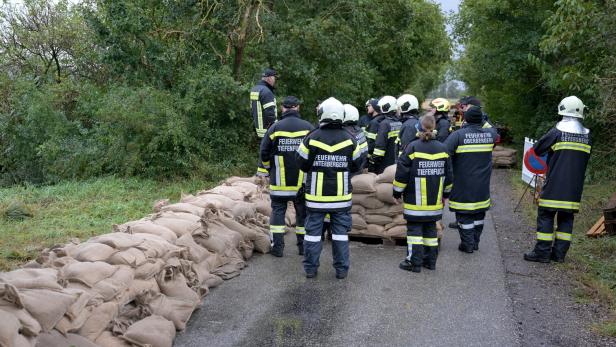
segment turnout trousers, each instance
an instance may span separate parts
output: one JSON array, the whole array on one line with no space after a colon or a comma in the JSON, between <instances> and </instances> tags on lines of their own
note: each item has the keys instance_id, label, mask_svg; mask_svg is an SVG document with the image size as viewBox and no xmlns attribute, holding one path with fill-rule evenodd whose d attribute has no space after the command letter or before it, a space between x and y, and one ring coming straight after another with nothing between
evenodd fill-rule
<instances>
[{"instance_id":1,"label":"turnout trousers","mask_svg":"<svg viewBox=\"0 0 616 347\"><path fill-rule=\"evenodd\" d=\"M564 259L569 248L572 238L574 215L572 212L560 211L555 211L549 210L539 207L537 218L537 242L534 249L535 253L540 257L545 258L552 256L559 259ZM554 224L555 218L557 226L556 232L554 235Z\"/></svg>"},{"instance_id":2,"label":"turnout trousers","mask_svg":"<svg viewBox=\"0 0 616 347\"><path fill-rule=\"evenodd\" d=\"M349 210L342 212L330 212L330 225L332 236L332 243L333 265L337 274L343 274L347 272L349 268L349 242L348 233L351 228L351 214ZM323 224L327 213L311 210L307 210L307 214L305 226L306 234L304 240L304 269L306 273L316 273L320 264L319 260L322 249L322 241Z\"/></svg>"},{"instance_id":3,"label":"turnout trousers","mask_svg":"<svg viewBox=\"0 0 616 347\"><path fill-rule=\"evenodd\" d=\"M407 259L415 266L422 266L423 264L435 266L438 253L438 242L436 226L436 222L415 222L407 221Z\"/></svg>"},{"instance_id":4,"label":"turnout trousers","mask_svg":"<svg viewBox=\"0 0 616 347\"><path fill-rule=\"evenodd\" d=\"M456 218L461 241L461 246L467 250L478 250L481 235L484 227L485 211L472 213L464 213L456 212Z\"/></svg>"},{"instance_id":5,"label":"turnout trousers","mask_svg":"<svg viewBox=\"0 0 616 347\"><path fill-rule=\"evenodd\" d=\"M296 231L297 247L303 247L304 233L305 235L304 225L306 214L305 204L304 204L303 200L295 197L283 197L271 196L271 200L272 214L270 220L270 235L272 243L272 252L277 253L282 253L285 243L284 244L285 224L285 217L289 200L293 201L296 212Z\"/></svg>"}]
</instances>

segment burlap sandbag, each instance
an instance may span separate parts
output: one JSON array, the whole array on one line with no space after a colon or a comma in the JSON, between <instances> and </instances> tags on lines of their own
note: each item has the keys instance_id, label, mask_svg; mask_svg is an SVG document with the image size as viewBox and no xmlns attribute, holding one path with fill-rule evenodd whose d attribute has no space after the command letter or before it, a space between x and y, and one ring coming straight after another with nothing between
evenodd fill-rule
<instances>
[{"instance_id":1,"label":"burlap sandbag","mask_svg":"<svg viewBox=\"0 0 616 347\"><path fill-rule=\"evenodd\" d=\"M92 341L95 341L117 315L119 311L118 303L111 301L92 308L92 313L81 328L80 328L78 333Z\"/></svg>"},{"instance_id":2,"label":"burlap sandbag","mask_svg":"<svg viewBox=\"0 0 616 347\"><path fill-rule=\"evenodd\" d=\"M99 347L94 343L86 338L75 334L68 334L65 336L61 335L58 331L51 331L51 332L40 335L37 340L36 347L89 347Z\"/></svg>"},{"instance_id":3,"label":"burlap sandbag","mask_svg":"<svg viewBox=\"0 0 616 347\"><path fill-rule=\"evenodd\" d=\"M117 268L109 264L102 262L74 262L63 267L61 271L61 278L71 281L79 282L91 287L92 287L98 282L111 276L117 269Z\"/></svg>"},{"instance_id":4,"label":"burlap sandbag","mask_svg":"<svg viewBox=\"0 0 616 347\"><path fill-rule=\"evenodd\" d=\"M119 337L114 336L111 332L106 330L97 338L95 342L98 346L103 347L132 347L133 345Z\"/></svg>"},{"instance_id":5,"label":"burlap sandbag","mask_svg":"<svg viewBox=\"0 0 616 347\"><path fill-rule=\"evenodd\" d=\"M58 282L58 271L55 269L19 269L5 273L0 273L0 283L8 283L19 289L49 289L62 290L62 286Z\"/></svg>"},{"instance_id":6,"label":"burlap sandbag","mask_svg":"<svg viewBox=\"0 0 616 347\"><path fill-rule=\"evenodd\" d=\"M376 195L379 200L384 202L387 204L391 205L395 205L396 201L393 196L393 184L387 183L380 183L378 184L377 185L377 190Z\"/></svg>"},{"instance_id":7,"label":"burlap sandbag","mask_svg":"<svg viewBox=\"0 0 616 347\"><path fill-rule=\"evenodd\" d=\"M166 259L179 256L183 251L184 249L173 244L169 242L165 239L159 236L152 234L134 234L144 238L144 241L136 247L143 251L147 258L161 258ZM173 232L169 231L174 236Z\"/></svg>"},{"instance_id":8,"label":"burlap sandbag","mask_svg":"<svg viewBox=\"0 0 616 347\"><path fill-rule=\"evenodd\" d=\"M131 325L122 338L129 342L141 347L172 347L174 338L176 333L173 323L161 316L157 315L152 315Z\"/></svg>"},{"instance_id":9,"label":"burlap sandbag","mask_svg":"<svg viewBox=\"0 0 616 347\"><path fill-rule=\"evenodd\" d=\"M21 289L19 292L19 297L23 306L30 315L39 322L43 331L49 331L60 321L70 307L77 299L75 295L52 290L40 289Z\"/></svg>"},{"instance_id":10,"label":"burlap sandbag","mask_svg":"<svg viewBox=\"0 0 616 347\"><path fill-rule=\"evenodd\" d=\"M358 193L362 194L369 193L373 193L377 191L375 186L376 180L377 175L373 173L362 174L353 176L351 181L353 189L353 194Z\"/></svg>"},{"instance_id":11,"label":"burlap sandbag","mask_svg":"<svg viewBox=\"0 0 616 347\"><path fill-rule=\"evenodd\" d=\"M271 202L263 200L256 200L252 202L255 204L255 205L257 212L265 215L270 216L272 212L271 203Z\"/></svg>"},{"instance_id":12,"label":"burlap sandbag","mask_svg":"<svg viewBox=\"0 0 616 347\"><path fill-rule=\"evenodd\" d=\"M142 280L148 280L154 278L157 274L161 272L166 262L162 259L151 259L144 264L140 266L135 269L135 278Z\"/></svg>"},{"instance_id":13,"label":"burlap sandbag","mask_svg":"<svg viewBox=\"0 0 616 347\"><path fill-rule=\"evenodd\" d=\"M227 186L221 185L223 186L218 186L207 191L204 193L210 193L222 195L226 196L234 200L239 201L245 201L245 194L241 191L243 190L236 188L238 187ZM198 194L201 195L201 193Z\"/></svg>"},{"instance_id":14,"label":"burlap sandbag","mask_svg":"<svg viewBox=\"0 0 616 347\"><path fill-rule=\"evenodd\" d=\"M185 247L188 251L188 255L190 260L198 263L204 260L209 256L210 252L206 249L196 243L191 235L187 234L179 238L176 243L177 246Z\"/></svg>"},{"instance_id":15,"label":"burlap sandbag","mask_svg":"<svg viewBox=\"0 0 616 347\"><path fill-rule=\"evenodd\" d=\"M191 303L195 306L200 302L200 298L197 293L188 287L186 278L184 276L177 268L167 268L156 277L157 283L162 293L169 297L176 299L180 299Z\"/></svg>"},{"instance_id":16,"label":"burlap sandbag","mask_svg":"<svg viewBox=\"0 0 616 347\"><path fill-rule=\"evenodd\" d=\"M291 227L295 226L296 224L296 213L295 209L291 203L289 207L288 205L285 215L285 225Z\"/></svg>"},{"instance_id":17,"label":"burlap sandbag","mask_svg":"<svg viewBox=\"0 0 616 347\"><path fill-rule=\"evenodd\" d=\"M17 306L16 304L0 299L0 310L5 312L18 320L20 325L19 332L24 335L30 337L34 337L39 335L42 329L41 326L37 320L21 306ZM16 291L13 295L17 296ZM3 336L0 332L0 339L2 335Z\"/></svg>"},{"instance_id":18,"label":"burlap sandbag","mask_svg":"<svg viewBox=\"0 0 616 347\"><path fill-rule=\"evenodd\" d=\"M230 218L226 218L222 217L224 218L220 218L219 222L224 225L229 229L238 232L242 234L244 240L248 240L253 241L257 238L257 232L254 230Z\"/></svg>"},{"instance_id":19,"label":"burlap sandbag","mask_svg":"<svg viewBox=\"0 0 616 347\"><path fill-rule=\"evenodd\" d=\"M358 204L364 207L365 209L370 210L381 208L385 206L385 203L381 201L377 198L375 192L370 194L353 194L352 198L353 204Z\"/></svg>"},{"instance_id":20,"label":"burlap sandbag","mask_svg":"<svg viewBox=\"0 0 616 347\"><path fill-rule=\"evenodd\" d=\"M78 261L85 262L106 261L110 256L117 251L113 248L104 244L98 243L93 243L87 242L79 245L76 250L71 256Z\"/></svg>"},{"instance_id":21,"label":"burlap sandbag","mask_svg":"<svg viewBox=\"0 0 616 347\"><path fill-rule=\"evenodd\" d=\"M376 214L383 215L394 218L397 216L401 216L403 213L404 207L403 203L399 203L401 204L386 205L381 208L369 210L366 211L367 214Z\"/></svg>"},{"instance_id":22,"label":"burlap sandbag","mask_svg":"<svg viewBox=\"0 0 616 347\"><path fill-rule=\"evenodd\" d=\"M209 288L212 288L222 284L223 280L219 277L210 273L210 263L206 261L194 265L198 275L200 283L205 285Z\"/></svg>"},{"instance_id":23,"label":"burlap sandbag","mask_svg":"<svg viewBox=\"0 0 616 347\"><path fill-rule=\"evenodd\" d=\"M253 255L254 249L254 245L252 241L241 241L240 244L239 250L245 260L246 260L250 259Z\"/></svg>"},{"instance_id":24,"label":"burlap sandbag","mask_svg":"<svg viewBox=\"0 0 616 347\"><path fill-rule=\"evenodd\" d=\"M387 237L391 238L395 237L398 238L402 238L406 237L407 233L407 230L406 226L402 225L397 225L393 227L386 230L385 229L384 235Z\"/></svg>"},{"instance_id":25,"label":"burlap sandbag","mask_svg":"<svg viewBox=\"0 0 616 347\"><path fill-rule=\"evenodd\" d=\"M138 267L146 263L147 259L144 252L136 248L131 248L118 252L114 254L109 258L107 262L114 265L126 265L130 266L134 268Z\"/></svg>"},{"instance_id":26,"label":"burlap sandbag","mask_svg":"<svg viewBox=\"0 0 616 347\"><path fill-rule=\"evenodd\" d=\"M377 176L376 179L376 183L393 183L394 179L395 179L396 165L394 164L395 165L391 165L386 168L385 168L384 172Z\"/></svg>"},{"instance_id":27,"label":"burlap sandbag","mask_svg":"<svg viewBox=\"0 0 616 347\"><path fill-rule=\"evenodd\" d=\"M168 218L181 219L186 220L192 222L200 222L201 218L200 216L194 215L189 213L165 211L163 212L155 214L153 219L162 218Z\"/></svg>"},{"instance_id":28,"label":"burlap sandbag","mask_svg":"<svg viewBox=\"0 0 616 347\"><path fill-rule=\"evenodd\" d=\"M124 250L138 245L143 242L143 238L134 235L121 232L116 232L112 233L106 234L91 238L88 242L94 242L104 244L113 248L117 250Z\"/></svg>"},{"instance_id":29,"label":"burlap sandbag","mask_svg":"<svg viewBox=\"0 0 616 347\"><path fill-rule=\"evenodd\" d=\"M211 194L207 193L209 194L200 195L189 201L188 202L196 206L203 208L213 208L219 210L231 210L235 202L234 200L226 196L217 194Z\"/></svg>"},{"instance_id":30,"label":"burlap sandbag","mask_svg":"<svg viewBox=\"0 0 616 347\"><path fill-rule=\"evenodd\" d=\"M211 273L217 276L218 276L224 280L228 280L238 276L240 275L241 266L238 266L238 263L234 262L231 262L224 265L213 270L212 271Z\"/></svg>"},{"instance_id":31,"label":"burlap sandbag","mask_svg":"<svg viewBox=\"0 0 616 347\"><path fill-rule=\"evenodd\" d=\"M19 320L15 317L7 312L0 309L0 321L2 322L0 325L0 346L13 347L17 338L17 335L19 335L19 330L21 327Z\"/></svg>"},{"instance_id":32,"label":"burlap sandbag","mask_svg":"<svg viewBox=\"0 0 616 347\"><path fill-rule=\"evenodd\" d=\"M89 318L92 313L91 308L89 307L83 309L76 317L70 318L66 315L56 324L54 328L58 331L65 335L69 333L75 333L79 331L79 330L85 323Z\"/></svg>"},{"instance_id":33,"label":"burlap sandbag","mask_svg":"<svg viewBox=\"0 0 616 347\"><path fill-rule=\"evenodd\" d=\"M85 308L95 295L89 291L80 289L72 288L64 288L62 292L75 295L77 298L73 304L69 307L65 315L71 319L75 319Z\"/></svg>"},{"instance_id":34,"label":"burlap sandbag","mask_svg":"<svg viewBox=\"0 0 616 347\"><path fill-rule=\"evenodd\" d=\"M157 218L152 221L156 224L167 228L175 233L178 238L184 235L189 234L193 234L191 233L202 226L199 222L192 222L181 219L173 218Z\"/></svg>"},{"instance_id":35,"label":"burlap sandbag","mask_svg":"<svg viewBox=\"0 0 616 347\"><path fill-rule=\"evenodd\" d=\"M160 289L155 278L151 278L147 280L135 279L129 288L128 297L129 301L133 301L136 297L150 291L156 292L160 292Z\"/></svg>"},{"instance_id":36,"label":"burlap sandbag","mask_svg":"<svg viewBox=\"0 0 616 347\"><path fill-rule=\"evenodd\" d=\"M392 223L393 219L390 217L382 215L378 215L370 214L370 213L365 215L365 222L368 224L373 224L383 226Z\"/></svg>"},{"instance_id":37,"label":"burlap sandbag","mask_svg":"<svg viewBox=\"0 0 616 347\"><path fill-rule=\"evenodd\" d=\"M155 235L160 237L164 239L168 242L174 244L177 239L177 235L172 231L164 226L158 225L153 222L149 220L140 220L126 223L121 225L113 225L114 231L123 232L136 235L142 234L146 234Z\"/></svg>"},{"instance_id":38,"label":"burlap sandbag","mask_svg":"<svg viewBox=\"0 0 616 347\"><path fill-rule=\"evenodd\" d=\"M351 208L351 213L354 214L358 214L362 216L365 215L366 211L366 210L362 205L358 204L353 204Z\"/></svg>"},{"instance_id":39,"label":"burlap sandbag","mask_svg":"<svg viewBox=\"0 0 616 347\"><path fill-rule=\"evenodd\" d=\"M134 278L135 272L130 266L122 265L117 266L118 270L110 277L99 282L94 285L93 291L99 294L107 301L114 299L124 291L131 285Z\"/></svg>"},{"instance_id":40,"label":"burlap sandbag","mask_svg":"<svg viewBox=\"0 0 616 347\"><path fill-rule=\"evenodd\" d=\"M243 220L255 217L256 211L256 207L254 203L240 201L236 201L232 208L230 212L236 220Z\"/></svg>"},{"instance_id":41,"label":"burlap sandbag","mask_svg":"<svg viewBox=\"0 0 616 347\"><path fill-rule=\"evenodd\" d=\"M385 235L384 234L384 226L372 224L368 224L366 229L364 233L368 235L381 236Z\"/></svg>"},{"instance_id":42,"label":"burlap sandbag","mask_svg":"<svg viewBox=\"0 0 616 347\"><path fill-rule=\"evenodd\" d=\"M203 208L194 205L189 203L183 203L178 203L172 204L162 207L161 210L162 211L180 212L189 213L194 215L201 216L203 212Z\"/></svg>"},{"instance_id":43,"label":"burlap sandbag","mask_svg":"<svg viewBox=\"0 0 616 347\"><path fill-rule=\"evenodd\" d=\"M245 195L255 195L259 193L261 189L260 190L260 186L253 182L241 181L237 181L239 182L235 182L228 184L234 187L240 187L242 188Z\"/></svg>"},{"instance_id":44,"label":"burlap sandbag","mask_svg":"<svg viewBox=\"0 0 616 347\"><path fill-rule=\"evenodd\" d=\"M351 215L352 219L352 228L355 229L365 229L367 228L367 224L363 217L357 214L353 214Z\"/></svg>"},{"instance_id":45,"label":"burlap sandbag","mask_svg":"<svg viewBox=\"0 0 616 347\"><path fill-rule=\"evenodd\" d=\"M195 308L194 304L190 302L175 298L168 297L161 293L149 293L149 294L138 297L136 301L145 303L154 315L159 315L168 320L172 321L175 326L176 330L184 330L187 322L190 318Z\"/></svg>"},{"instance_id":46,"label":"burlap sandbag","mask_svg":"<svg viewBox=\"0 0 616 347\"><path fill-rule=\"evenodd\" d=\"M247 182L255 184L258 184L257 181L259 177L255 176L247 177L243 177L234 176L227 178L224 182L225 184L232 185L235 183L240 182Z\"/></svg>"}]
</instances>

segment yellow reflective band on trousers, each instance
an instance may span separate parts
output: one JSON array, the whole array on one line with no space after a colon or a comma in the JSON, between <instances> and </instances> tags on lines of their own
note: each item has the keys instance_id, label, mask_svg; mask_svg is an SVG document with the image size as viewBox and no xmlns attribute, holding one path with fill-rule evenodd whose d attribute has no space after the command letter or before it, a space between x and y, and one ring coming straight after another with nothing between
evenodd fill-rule
<instances>
[{"instance_id":1,"label":"yellow reflective band on trousers","mask_svg":"<svg viewBox=\"0 0 616 347\"><path fill-rule=\"evenodd\" d=\"M337 172L337 196L341 196L343 195L344 181L343 176L343 172Z\"/></svg>"},{"instance_id":2,"label":"yellow reflective band on trousers","mask_svg":"<svg viewBox=\"0 0 616 347\"><path fill-rule=\"evenodd\" d=\"M537 240L544 241L552 241L554 236L552 233L547 233L537 232Z\"/></svg>"},{"instance_id":3,"label":"yellow reflective band on trousers","mask_svg":"<svg viewBox=\"0 0 616 347\"><path fill-rule=\"evenodd\" d=\"M427 198L427 179L424 177L422 177L421 180L421 204L422 206L426 206L428 205Z\"/></svg>"},{"instance_id":4,"label":"yellow reflective band on trousers","mask_svg":"<svg viewBox=\"0 0 616 347\"><path fill-rule=\"evenodd\" d=\"M586 153L590 153L591 149L591 146L586 144L579 143L573 142L558 142L551 147L553 151L562 150L570 150L581 151Z\"/></svg>"},{"instance_id":5,"label":"yellow reflective band on trousers","mask_svg":"<svg viewBox=\"0 0 616 347\"><path fill-rule=\"evenodd\" d=\"M474 144L470 145L466 145L458 146L455 152L456 153L471 153L488 152L492 152L493 148L493 144Z\"/></svg>"},{"instance_id":6,"label":"yellow reflective band on trousers","mask_svg":"<svg viewBox=\"0 0 616 347\"><path fill-rule=\"evenodd\" d=\"M388 132L388 138L398 137L399 133L399 130L396 130Z\"/></svg>"},{"instance_id":7,"label":"yellow reflective band on trousers","mask_svg":"<svg viewBox=\"0 0 616 347\"><path fill-rule=\"evenodd\" d=\"M299 235L305 235L305 228L303 227L297 227L295 228L296 230L296 234Z\"/></svg>"},{"instance_id":8,"label":"yellow reflective band on trousers","mask_svg":"<svg viewBox=\"0 0 616 347\"><path fill-rule=\"evenodd\" d=\"M317 184L316 192L316 196L322 196L322 193L324 181L324 173L322 172L318 172L317 175L317 180L316 184ZM308 193L307 196L309 195Z\"/></svg>"},{"instance_id":9,"label":"yellow reflective band on trousers","mask_svg":"<svg viewBox=\"0 0 616 347\"><path fill-rule=\"evenodd\" d=\"M287 137L292 138L303 137L309 133L309 131L307 130L304 130L300 131L293 132L283 131L278 131L274 132L269 136L272 141L278 137Z\"/></svg>"},{"instance_id":10,"label":"yellow reflective band on trousers","mask_svg":"<svg viewBox=\"0 0 616 347\"><path fill-rule=\"evenodd\" d=\"M438 238L423 238L423 245L425 246L434 247L438 246Z\"/></svg>"},{"instance_id":11,"label":"yellow reflective band on trousers","mask_svg":"<svg viewBox=\"0 0 616 347\"><path fill-rule=\"evenodd\" d=\"M449 157L448 153L443 152L434 154L430 154L421 152L414 152L409 155L409 158L412 160L416 158L431 160L445 159Z\"/></svg>"},{"instance_id":12,"label":"yellow reflective band on trousers","mask_svg":"<svg viewBox=\"0 0 616 347\"><path fill-rule=\"evenodd\" d=\"M554 208L558 208L574 210L579 210L580 204L579 202L566 201L552 200L544 199L540 199L539 202L539 206L541 207Z\"/></svg>"},{"instance_id":13,"label":"yellow reflective band on trousers","mask_svg":"<svg viewBox=\"0 0 616 347\"><path fill-rule=\"evenodd\" d=\"M268 170L264 169L266 168L258 167L257 171L263 173L268 173Z\"/></svg>"},{"instance_id":14,"label":"yellow reflective band on trousers","mask_svg":"<svg viewBox=\"0 0 616 347\"><path fill-rule=\"evenodd\" d=\"M556 239L561 240L567 241L571 241L572 239L572 235L571 233L557 232L556 233Z\"/></svg>"},{"instance_id":15,"label":"yellow reflective band on trousers","mask_svg":"<svg viewBox=\"0 0 616 347\"><path fill-rule=\"evenodd\" d=\"M408 244L423 245L423 237L421 236L407 236L407 242Z\"/></svg>"},{"instance_id":16,"label":"yellow reflective band on trousers","mask_svg":"<svg viewBox=\"0 0 616 347\"><path fill-rule=\"evenodd\" d=\"M367 132L366 131L365 136L369 139L375 140L377 135L378 134L374 133Z\"/></svg>"},{"instance_id":17,"label":"yellow reflective band on trousers","mask_svg":"<svg viewBox=\"0 0 616 347\"><path fill-rule=\"evenodd\" d=\"M270 232L273 233L284 233L285 231L285 226L283 225L270 225Z\"/></svg>"},{"instance_id":18,"label":"yellow reflective band on trousers","mask_svg":"<svg viewBox=\"0 0 616 347\"><path fill-rule=\"evenodd\" d=\"M335 152L348 146L352 146L353 144L352 140L346 140L339 143L331 146L317 140L311 139L310 138L309 145L310 145L324 150L331 153Z\"/></svg>"},{"instance_id":19,"label":"yellow reflective band on trousers","mask_svg":"<svg viewBox=\"0 0 616 347\"><path fill-rule=\"evenodd\" d=\"M488 200L480 202L472 203L464 203L452 201L450 200L449 204L450 208L456 209L459 210L473 210L484 209L490 207L490 203L491 201L489 198Z\"/></svg>"},{"instance_id":20,"label":"yellow reflective band on trousers","mask_svg":"<svg viewBox=\"0 0 616 347\"><path fill-rule=\"evenodd\" d=\"M375 148L373 152L373 155L378 156L384 156L385 154L385 150L377 149Z\"/></svg>"}]
</instances>

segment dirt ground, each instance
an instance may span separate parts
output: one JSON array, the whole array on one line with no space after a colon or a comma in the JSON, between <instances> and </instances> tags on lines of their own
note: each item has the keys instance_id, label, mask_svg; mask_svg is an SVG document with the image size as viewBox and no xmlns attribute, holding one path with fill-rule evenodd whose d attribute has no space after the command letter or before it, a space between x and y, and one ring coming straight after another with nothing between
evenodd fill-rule
<instances>
[{"instance_id":1,"label":"dirt ground","mask_svg":"<svg viewBox=\"0 0 616 347\"><path fill-rule=\"evenodd\" d=\"M575 287L575 281L561 265L531 263L523 260L522 255L533 247L535 240L535 222L529 222L522 212L512 213L518 199L511 189L511 175L518 172L506 170L495 170L492 179L492 214L496 228L498 243L501 250L505 272L506 287L511 299L513 314L522 346L616 346L616 339L597 335L591 331L591 325L605 318L609 312L598 304L578 302L573 294Z\"/></svg>"}]
</instances>

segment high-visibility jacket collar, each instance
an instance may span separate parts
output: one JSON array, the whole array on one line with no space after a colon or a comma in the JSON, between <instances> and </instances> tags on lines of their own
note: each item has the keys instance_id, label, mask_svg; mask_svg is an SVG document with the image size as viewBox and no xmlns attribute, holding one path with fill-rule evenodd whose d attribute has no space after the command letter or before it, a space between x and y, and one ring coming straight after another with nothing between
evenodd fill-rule
<instances>
[{"instance_id":1,"label":"high-visibility jacket collar","mask_svg":"<svg viewBox=\"0 0 616 347\"><path fill-rule=\"evenodd\" d=\"M261 80L257 82L257 85L265 86L266 87L272 91L272 93L275 89L275 87L270 85L270 84L263 80Z\"/></svg>"}]
</instances>

